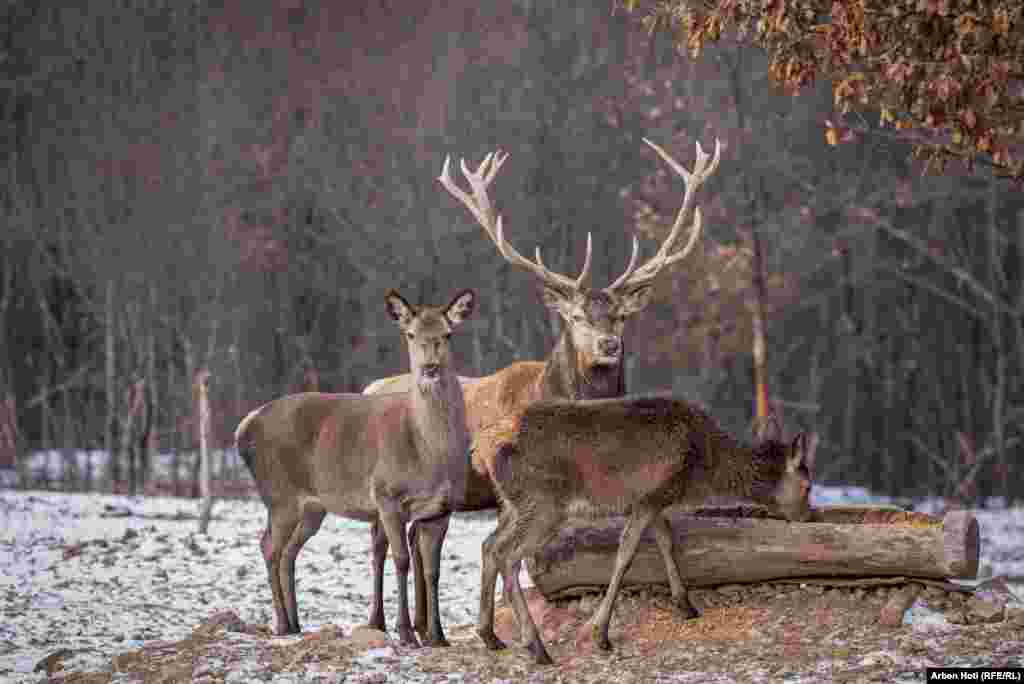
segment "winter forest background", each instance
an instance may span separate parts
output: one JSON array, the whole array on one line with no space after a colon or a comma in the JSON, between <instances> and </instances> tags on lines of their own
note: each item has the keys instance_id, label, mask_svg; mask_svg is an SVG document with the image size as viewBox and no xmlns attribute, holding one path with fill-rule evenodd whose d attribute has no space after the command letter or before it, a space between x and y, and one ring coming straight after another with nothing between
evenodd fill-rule
<instances>
[{"instance_id":1,"label":"winter forest background","mask_svg":"<svg viewBox=\"0 0 1024 684\"><path fill-rule=\"evenodd\" d=\"M836 114L828 81L792 97L769 82L767 57L757 47L726 40L693 59L613 3L497 0L416 3L271 0L188 3L156 0L145 3L6 3L0 111L0 465L19 486L192 493L197 466L197 379L209 373L214 445L229 465L231 432L245 412L280 394L306 389L351 392L406 367L405 351L382 303L385 290L397 287L413 301L441 303L458 287L478 290L480 313L455 343L463 374L485 375L519 359L543 359L558 333L529 274L507 265L471 218L435 181L446 154L475 163L497 147L511 154L493 188L509 239L524 254L539 244L550 267L575 274L582 264L587 230L594 235L594 284L604 286L625 269L632 234L640 234L648 256L675 216L685 186L640 140L649 137L690 167L696 140L709 149L721 137L724 162L699 195L706 229L696 252L659 283L655 303L630 323L626 334L629 392L667 390L704 403L733 432L746 431L754 408L750 316L755 307L753 240L761 244L766 285L769 396L790 429L819 432L817 481L853 484L896 496L942 495L968 503L1024 492L1024 198L1017 184L983 172L923 176L906 143L877 126L877 112L829 146L826 133ZM220 468L217 488L242 493L250 482L244 471ZM151 465L163 459L172 464L158 483Z\"/></svg>"}]
</instances>

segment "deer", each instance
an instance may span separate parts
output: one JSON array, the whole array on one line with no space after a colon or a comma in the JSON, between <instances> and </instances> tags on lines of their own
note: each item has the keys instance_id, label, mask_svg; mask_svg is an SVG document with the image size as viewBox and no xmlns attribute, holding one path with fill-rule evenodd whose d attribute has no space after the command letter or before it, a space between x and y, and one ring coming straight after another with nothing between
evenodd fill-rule
<instances>
[{"instance_id":1,"label":"deer","mask_svg":"<svg viewBox=\"0 0 1024 684\"><path fill-rule=\"evenodd\" d=\"M572 515L594 517L629 514L622 534L609 587L584 632L602 650L611 651L608 633L613 607L622 581L646 529L651 526L657 546L665 559L673 604L691 617L699 615L689 601L673 551L672 531L662 512L671 505L696 503L715 495L753 500L787 521L806 521L812 516L809 503L813 453L803 432L788 442L783 441L777 420L766 421L752 445L743 444L722 429L708 413L690 402L662 394L586 401L543 400L528 407L518 423L516 438L503 441L497 449L490 477L502 504L497 529L483 542L481 591L477 633L491 651L507 647L493 632L495 579L500 572L527 648L538 665L553 664L531 617L519 581L518 563L527 555L542 549Z\"/></svg>"},{"instance_id":2,"label":"deer","mask_svg":"<svg viewBox=\"0 0 1024 684\"><path fill-rule=\"evenodd\" d=\"M424 559L428 625L423 645L441 645L445 641L438 610L438 575L441 548L451 512L461 506L467 487L469 434L466 430L464 396L451 363L450 336L473 312L476 298L472 290L459 291L446 307L413 306L393 289L385 297L387 309L406 339L412 381L405 392L377 395L308 392L283 396L251 412L240 423L235 434L236 445L254 479L269 518L260 545L266 565L275 614L274 634L300 633L295 586L295 561L302 547L317 532L327 512L371 523L373 530L381 530L390 545L398 579L398 626L401 645L419 646L409 618L407 587L410 553L404 526L411 521L418 529L418 544L412 546L412 557L437 554Z\"/></svg>"},{"instance_id":3,"label":"deer","mask_svg":"<svg viewBox=\"0 0 1024 684\"><path fill-rule=\"evenodd\" d=\"M467 193L451 176L451 158L447 155L438 180L444 189L468 209L502 257L509 263L533 275L541 285L544 305L558 314L563 327L556 344L544 361L521 361L485 377L459 377L465 394L468 429L474 440L467 496L460 511L478 511L496 508L499 504L488 474L494 449L474 436L484 431L501 431L531 403L543 399L595 399L626 395L624 368L625 347L623 336L627 320L648 306L655 281L692 252L702 231L701 208L694 207L698 190L718 168L722 144L717 139L713 156L706 155L698 141L693 171L687 170L660 146L644 138L644 142L687 182L684 198L667 237L652 258L639 265L639 240L634 236L631 256L624 272L608 286L599 290L588 286L592 259L592 236L588 232L583 268L575 278L547 269L537 247L534 260L527 259L506 240L502 218L495 210L487 191L509 155L498 150L487 155L473 172L462 159L459 167L470 189ZM388 539L378 527L371 528L374 589L369 624L385 630L381 590ZM364 395L403 391L412 378L407 374L378 379L363 389ZM421 633L425 627L423 572L414 559L417 631ZM693 215L687 242L681 249L676 249L691 211ZM414 541L418 530L414 524L408 533Z\"/></svg>"}]
</instances>

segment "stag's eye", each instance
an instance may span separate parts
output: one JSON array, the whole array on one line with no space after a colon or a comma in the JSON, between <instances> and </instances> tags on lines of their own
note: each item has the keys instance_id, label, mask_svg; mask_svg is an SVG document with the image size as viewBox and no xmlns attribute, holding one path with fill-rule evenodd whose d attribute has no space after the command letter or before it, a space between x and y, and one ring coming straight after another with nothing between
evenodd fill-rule
<instances>
[{"instance_id":1,"label":"stag's eye","mask_svg":"<svg viewBox=\"0 0 1024 684\"><path fill-rule=\"evenodd\" d=\"M409 340L415 339L414 338L414 334L410 332L407 332L406 335Z\"/></svg>"},{"instance_id":2,"label":"stag's eye","mask_svg":"<svg viewBox=\"0 0 1024 684\"><path fill-rule=\"evenodd\" d=\"M574 314L572 317L573 322L580 323L584 322L585 321L585 317L581 314Z\"/></svg>"},{"instance_id":3,"label":"stag's eye","mask_svg":"<svg viewBox=\"0 0 1024 684\"><path fill-rule=\"evenodd\" d=\"M451 333L447 333L443 335L443 339L447 341L448 339L449 341L451 337Z\"/></svg>"}]
</instances>

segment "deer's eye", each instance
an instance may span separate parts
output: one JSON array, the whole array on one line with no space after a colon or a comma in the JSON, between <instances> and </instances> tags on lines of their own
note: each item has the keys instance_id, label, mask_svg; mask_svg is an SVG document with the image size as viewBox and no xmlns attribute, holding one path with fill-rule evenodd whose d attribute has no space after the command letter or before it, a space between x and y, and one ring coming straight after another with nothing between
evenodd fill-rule
<instances>
[{"instance_id":1,"label":"deer's eye","mask_svg":"<svg viewBox=\"0 0 1024 684\"><path fill-rule=\"evenodd\" d=\"M584 322L585 321L585 317L581 314L574 314L572 317L573 322L580 323Z\"/></svg>"},{"instance_id":2,"label":"deer's eye","mask_svg":"<svg viewBox=\"0 0 1024 684\"><path fill-rule=\"evenodd\" d=\"M407 332L406 334L407 338L411 340L414 339L414 334L410 332Z\"/></svg>"},{"instance_id":3,"label":"deer's eye","mask_svg":"<svg viewBox=\"0 0 1024 684\"><path fill-rule=\"evenodd\" d=\"M447 341L448 339L449 341L451 337L451 333L447 333L443 335L443 339Z\"/></svg>"}]
</instances>

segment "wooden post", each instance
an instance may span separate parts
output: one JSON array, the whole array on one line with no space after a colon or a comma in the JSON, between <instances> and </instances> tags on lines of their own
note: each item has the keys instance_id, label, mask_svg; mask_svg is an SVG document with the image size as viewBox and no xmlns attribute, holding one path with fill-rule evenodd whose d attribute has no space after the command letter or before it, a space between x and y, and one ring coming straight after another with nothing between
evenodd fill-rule
<instances>
[{"instance_id":1,"label":"wooden post","mask_svg":"<svg viewBox=\"0 0 1024 684\"><path fill-rule=\"evenodd\" d=\"M0 465L15 467L20 485L26 485L28 472L25 472L24 460L18 458L17 448L18 444L18 431L15 398L13 392L8 392L0 402Z\"/></svg>"},{"instance_id":2,"label":"wooden post","mask_svg":"<svg viewBox=\"0 0 1024 684\"><path fill-rule=\"evenodd\" d=\"M207 533L211 516L213 503L211 485L211 462L210 447L211 421L209 399L209 386L210 372L204 368L197 372L196 379L199 407L198 412L199 420L200 462L200 486L201 502L199 520L199 531L202 535Z\"/></svg>"}]
</instances>

